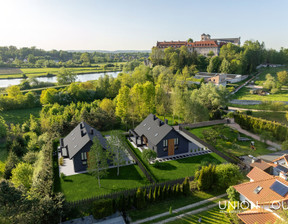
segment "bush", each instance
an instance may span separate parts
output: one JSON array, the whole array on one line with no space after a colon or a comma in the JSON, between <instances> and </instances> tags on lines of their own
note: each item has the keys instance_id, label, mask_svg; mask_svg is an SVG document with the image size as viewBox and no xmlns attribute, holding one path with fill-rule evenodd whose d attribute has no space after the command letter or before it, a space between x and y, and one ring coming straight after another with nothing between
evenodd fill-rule
<instances>
[{"instance_id":1,"label":"bush","mask_svg":"<svg viewBox=\"0 0 288 224\"><path fill-rule=\"evenodd\" d=\"M113 207L113 203L112 199L102 199L95 201L93 204L92 210L92 214L96 219L100 219L104 217L108 216L114 213Z\"/></svg>"},{"instance_id":2,"label":"bush","mask_svg":"<svg viewBox=\"0 0 288 224\"><path fill-rule=\"evenodd\" d=\"M235 189L233 186L231 186L226 190L229 200L232 201L239 201L240 199L240 195Z\"/></svg>"},{"instance_id":3,"label":"bush","mask_svg":"<svg viewBox=\"0 0 288 224\"><path fill-rule=\"evenodd\" d=\"M190 194L190 182L189 177L186 177L184 180L183 185L182 183L183 189L183 194L187 196L188 195Z\"/></svg>"},{"instance_id":4,"label":"bush","mask_svg":"<svg viewBox=\"0 0 288 224\"><path fill-rule=\"evenodd\" d=\"M64 159L65 158L61 157L59 159L59 165L62 166L64 165Z\"/></svg>"}]
</instances>

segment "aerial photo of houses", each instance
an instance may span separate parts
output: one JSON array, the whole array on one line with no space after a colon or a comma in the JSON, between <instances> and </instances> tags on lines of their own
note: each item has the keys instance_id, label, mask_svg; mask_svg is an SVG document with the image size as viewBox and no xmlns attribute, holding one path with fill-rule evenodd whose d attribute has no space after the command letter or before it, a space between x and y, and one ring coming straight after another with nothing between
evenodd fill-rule
<instances>
[{"instance_id":1,"label":"aerial photo of houses","mask_svg":"<svg viewBox=\"0 0 288 224\"><path fill-rule=\"evenodd\" d=\"M204 2L192 0L169 1L123 1L14 0L0 2L0 23L2 31L0 37L0 224L242 224L288 224L288 35L286 13L288 1L280 0L275 5L270 1L248 1L208 0Z\"/></svg>"}]
</instances>

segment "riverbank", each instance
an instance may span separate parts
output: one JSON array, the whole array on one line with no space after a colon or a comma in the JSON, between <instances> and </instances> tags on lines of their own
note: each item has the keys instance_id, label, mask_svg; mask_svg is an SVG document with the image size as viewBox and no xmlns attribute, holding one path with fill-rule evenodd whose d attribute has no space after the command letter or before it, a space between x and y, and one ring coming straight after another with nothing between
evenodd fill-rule
<instances>
[{"instance_id":1,"label":"riverbank","mask_svg":"<svg viewBox=\"0 0 288 224\"><path fill-rule=\"evenodd\" d=\"M21 68L20 70L24 73L8 74L1 74L1 67L0 69L0 80L7 79L22 79L36 77L51 77L56 76L60 68ZM66 68L78 75L85 74L99 73L112 72L121 71L121 70L119 66L111 68L104 69L101 67L80 67ZM14 69L16 70L14 71L19 71L19 69Z\"/></svg>"}]
</instances>

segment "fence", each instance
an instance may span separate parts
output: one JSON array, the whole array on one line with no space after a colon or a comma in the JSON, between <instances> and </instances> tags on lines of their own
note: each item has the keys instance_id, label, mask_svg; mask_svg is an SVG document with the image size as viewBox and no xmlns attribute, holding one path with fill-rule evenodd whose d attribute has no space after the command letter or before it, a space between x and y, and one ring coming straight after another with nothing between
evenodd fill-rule
<instances>
[{"instance_id":1,"label":"fence","mask_svg":"<svg viewBox=\"0 0 288 224\"><path fill-rule=\"evenodd\" d=\"M131 148L130 142L127 141L128 145L128 147L127 148L129 153L136 162L137 164L144 174L149 181L151 183L155 183L155 181L151 174L149 173L147 169L143 164L142 162L137 156Z\"/></svg>"},{"instance_id":2,"label":"fence","mask_svg":"<svg viewBox=\"0 0 288 224\"><path fill-rule=\"evenodd\" d=\"M227 119L222 119L224 120L217 120L207 121L201 122L190 124L180 124L178 125L182 128L197 128L201 127L210 126L221 124L225 124L229 122L228 121Z\"/></svg>"},{"instance_id":3,"label":"fence","mask_svg":"<svg viewBox=\"0 0 288 224\"><path fill-rule=\"evenodd\" d=\"M104 199L116 199L122 195L128 196L130 195L134 195L138 189L139 188L133 188L131 189L130 189L113 193L102 195L97 196L80 200L71 202L67 202L69 207L71 208L75 208L84 206L88 204L90 204L97 200ZM168 186L168 185L172 186L176 184L182 184L185 178L179 178L181 179L177 179L164 182L151 184L140 187L141 189L146 190L144 189L148 190L151 188L153 189L160 186L163 187L164 185ZM194 176L190 177L189 176L190 181L194 180Z\"/></svg>"}]
</instances>

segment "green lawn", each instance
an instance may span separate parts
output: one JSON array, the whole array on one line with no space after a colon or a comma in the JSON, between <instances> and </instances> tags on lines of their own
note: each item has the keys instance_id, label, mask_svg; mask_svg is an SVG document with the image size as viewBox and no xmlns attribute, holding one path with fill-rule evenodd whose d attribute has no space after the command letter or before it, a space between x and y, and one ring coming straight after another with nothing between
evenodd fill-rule
<instances>
[{"instance_id":1,"label":"green lawn","mask_svg":"<svg viewBox=\"0 0 288 224\"><path fill-rule=\"evenodd\" d=\"M150 164L147 162L142 158L142 154L139 150L134 148L129 144L132 149L142 161L147 168L157 181L158 182L165 182L165 181L177 179L182 178L189 176L194 176L195 172L201 164L202 163L206 161L210 163L211 163L219 164L227 161L223 159L223 158L214 153L210 153L205 155L197 156L181 159L164 162L160 162L160 167L156 168L155 165Z\"/></svg>"},{"instance_id":2,"label":"green lawn","mask_svg":"<svg viewBox=\"0 0 288 224\"><path fill-rule=\"evenodd\" d=\"M210 210L203 212L200 213L196 215L188 215L183 217L183 218L170 222L167 223L172 224L179 224L194 223L198 223L199 218L201 217L202 221L201 223L206 224L230 224L230 222L229 220L224 213L221 213L219 208L217 207Z\"/></svg>"},{"instance_id":3,"label":"green lawn","mask_svg":"<svg viewBox=\"0 0 288 224\"><path fill-rule=\"evenodd\" d=\"M283 124L288 125L288 122L286 118L286 113L284 112L252 112L252 116L255 117L263 118L264 119L278 122Z\"/></svg>"},{"instance_id":4,"label":"green lawn","mask_svg":"<svg viewBox=\"0 0 288 224\"><path fill-rule=\"evenodd\" d=\"M217 130L218 133L226 137L228 139L227 140L217 136L216 143L217 144L213 144L216 149L228 155L230 153L236 156L248 155L250 154L254 156L257 156L265 154L271 153L271 151L267 149L267 145L264 143L253 139L249 137L242 134L239 136L243 137L247 137L251 139L251 140L255 142L256 150L251 150L250 147L250 141L245 142L241 142L237 141L237 137L238 135L237 131L235 131L227 126L221 125L216 125L218 126L213 126L207 127L197 128L189 130L191 133L195 135L204 140L203 132L204 130L208 130L213 128Z\"/></svg>"},{"instance_id":5,"label":"green lawn","mask_svg":"<svg viewBox=\"0 0 288 224\"><path fill-rule=\"evenodd\" d=\"M161 163L159 168L156 168L153 164L149 167L151 171L159 182L163 182L169 180L177 179L182 178L189 176L194 176L196 170L198 169L202 162L206 161L210 163L212 163L219 164L227 161L222 158L215 153L210 153L205 155L197 156L181 159L164 162Z\"/></svg>"},{"instance_id":6,"label":"green lawn","mask_svg":"<svg viewBox=\"0 0 288 224\"><path fill-rule=\"evenodd\" d=\"M288 91L286 90L281 90L279 93L262 96L263 95L251 94L250 91L252 89L244 87L236 93L233 98L235 99L242 100L251 100L268 101L288 101Z\"/></svg>"},{"instance_id":7,"label":"green lawn","mask_svg":"<svg viewBox=\"0 0 288 224\"><path fill-rule=\"evenodd\" d=\"M189 196L181 196L174 198L167 199L167 200L151 204L146 208L138 210L133 210L129 211L129 215L133 221L139 220L142 219L159 214L169 211L170 206L172 206L172 209L176 209L191 204L210 198L219 195L225 192L214 192L208 193L201 191L195 191Z\"/></svg>"},{"instance_id":8,"label":"green lawn","mask_svg":"<svg viewBox=\"0 0 288 224\"><path fill-rule=\"evenodd\" d=\"M3 116L4 120L9 124L13 123L16 124L22 124L27 120L30 118L30 114L31 114L38 118L40 117L40 112L42 108L40 107L36 107L38 108L20 109L6 111L2 111L0 112L0 116Z\"/></svg>"},{"instance_id":9,"label":"green lawn","mask_svg":"<svg viewBox=\"0 0 288 224\"><path fill-rule=\"evenodd\" d=\"M60 189L64 194L67 200L68 201L72 201L79 200L96 196L124 190L138 187L143 186L149 183L145 176L137 165L131 165L129 166L120 167L120 174L121 175L117 176L117 168L109 169L109 173L106 177L101 179L101 188L99 188L98 181L96 178L87 173L83 174L79 174L65 177L65 182L61 178L60 185Z\"/></svg>"},{"instance_id":10,"label":"green lawn","mask_svg":"<svg viewBox=\"0 0 288 224\"><path fill-rule=\"evenodd\" d=\"M250 88L243 87L240 91L233 95L234 100L235 99L242 100L251 100L270 101L287 101L288 99L288 91L283 89L280 93L263 96L255 94L250 94ZM255 80L255 85L259 85L262 86L266 79L266 76L268 73L272 75L277 81L277 72L285 70L287 70L287 67L281 67L277 68L262 68L259 75ZM283 87L287 88L287 85Z\"/></svg>"},{"instance_id":11,"label":"green lawn","mask_svg":"<svg viewBox=\"0 0 288 224\"><path fill-rule=\"evenodd\" d=\"M120 62L117 63L108 63L111 64L117 64L117 67L110 67L105 70L104 71L103 66L106 64L96 64L100 67L95 67L97 65L93 63L94 67L84 67L67 68L77 74L102 72L106 71L107 72L120 70L119 66L120 64L124 64L125 62L120 63ZM21 68L21 71L28 77L46 76L47 72L48 72L55 75L57 74L60 68ZM0 71L0 79L9 78L20 78L24 75L19 73L19 70L15 69L15 73L13 75L13 68L9 74L5 71L5 73Z\"/></svg>"}]
</instances>

